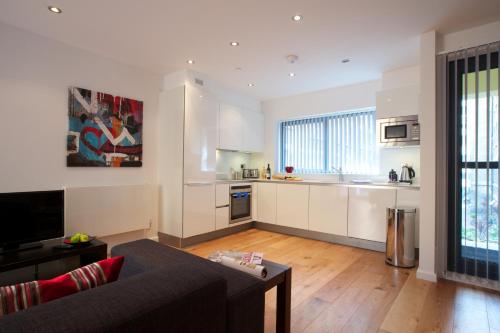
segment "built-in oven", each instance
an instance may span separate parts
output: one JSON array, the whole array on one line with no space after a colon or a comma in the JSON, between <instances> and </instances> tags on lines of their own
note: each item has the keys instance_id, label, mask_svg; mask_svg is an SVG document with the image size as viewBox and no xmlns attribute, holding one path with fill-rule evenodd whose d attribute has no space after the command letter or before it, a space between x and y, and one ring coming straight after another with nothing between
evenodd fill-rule
<instances>
[{"instance_id":1,"label":"built-in oven","mask_svg":"<svg viewBox=\"0 0 500 333\"><path fill-rule=\"evenodd\" d=\"M420 143L420 126L418 120L418 116L407 116L390 118L378 119L376 123L377 126L376 131L378 144L385 147L398 146L418 146Z\"/></svg>"},{"instance_id":2,"label":"built-in oven","mask_svg":"<svg viewBox=\"0 0 500 333\"><path fill-rule=\"evenodd\" d=\"M232 185L230 188L230 198L229 202L230 212L230 219L229 224L234 223L251 219L252 190L251 184L241 184L237 185Z\"/></svg>"}]
</instances>

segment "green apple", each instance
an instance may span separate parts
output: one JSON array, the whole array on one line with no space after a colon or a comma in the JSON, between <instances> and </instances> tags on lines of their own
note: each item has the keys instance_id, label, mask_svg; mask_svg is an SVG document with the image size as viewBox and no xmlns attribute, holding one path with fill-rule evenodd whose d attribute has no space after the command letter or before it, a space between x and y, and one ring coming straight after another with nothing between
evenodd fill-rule
<instances>
[{"instance_id":1,"label":"green apple","mask_svg":"<svg viewBox=\"0 0 500 333\"><path fill-rule=\"evenodd\" d=\"M80 241L80 233L74 233L76 234L72 235L70 239L71 243L79 243Z\"/></svg>"},{"instance_id":2,"label":"green apple","mask_svg":"<svg viewBox=\"0 0 500 333\"><path fill-rule=\"evenodd\" d=\"M85 234L80 234L79 241L82 242L88 242L89 240L89 236Z\"/></svg>"}]
</instances>

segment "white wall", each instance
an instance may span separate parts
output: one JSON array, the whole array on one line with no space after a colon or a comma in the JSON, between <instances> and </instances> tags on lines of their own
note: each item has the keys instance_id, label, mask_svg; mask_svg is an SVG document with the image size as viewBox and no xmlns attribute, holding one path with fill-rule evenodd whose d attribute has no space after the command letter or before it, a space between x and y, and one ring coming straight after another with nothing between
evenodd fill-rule
<instances>
[{"instance_id":1,"label":"white wall","mask_svg":"<svg viewBox=\"0 0 500 333\"><path fill-rule=\"evenodd\" d=\"M265 150L260 164L265 165L269 164L274 171L278 161L277 151L278 137L278 127L280 121L308 116L326 114L336 112L366 108L375 106L375 92L381 88L381 81L377 80L348 86L339 87L265 101L262 104L262 110L265 116Z\"/></svg>"},{"instance_id":2,"label":"white wall","mask_svg":"<svg viewBox=\"0 0 500 333\"><path fill-rule=\"evenodd\" d=\"M421 73L420 96L421 152L421 170L420 193L421 200L420 205L420 241L419 266L417 272L417 277L432 281L436 281L435 254L436 242L435 235L436 167L436 73L436 31L431 31L421 35L420 54L420 69Z\"/></svg>"},{"instance_id":3,"label":"white wall","mask_svg":"<svg viewBox=\"0 0 500 333\"><path fill-rule=\"evenodd\" d=\"M318 115L341 111L346 111L376 106L376 94L378 90L393 89L419 84L419 66L413 67L403 68L383 73L381 80L367 82L349 86L333 88L325 90L282 98L263 102L263 111L266 117L265 126L265 151L260 162L255 164L259 166L271 163L274 171L278 161L278 151L277 140L279 121L314 115ZM417 175L417 182L420 175L420 150L418 146L410 148L380 148L379 153L379 174L377 178L385 180L390 170L394 169L399 173L403 162L413 166ZM326 176L314 175L307 175L308 178L323 178Z\"/></svg>"},{"instance_id":4,"label":"white wall","mask_svg":"<svg viewBox=\"0 0 500 333\"><path fill-rule=\"evenodd\" d=\"M0 24L1 59L0 64L0 112L1 116L0 145L0 192L57 189L64 187L131 185L156 183L156 120L158 108L158 95L161 85L161 76L102 57L4 24ZM139 168L66 168L66 136L68 128L68 86L78 86L136 99L144 101L143 167ZM141 236L145 233L141 232L131 237Z\"/></svg>"},{"instance_id":5,"label":"white wall","mask_svg":"<svg viewBox=\"0 0 500 333\"><path fill-rule=\"evenodd\" d=\"M445 53L495 42L500 41L500 21L496 21L491 23L456 32L438 36L437 45L437 53Z\"/></svg>"},{"instance_id":6,"label":"white wall","mask_svg":"<svg viewBox=\"0 0 500 333\"><path fill-rule=\"evenodd\" d=\"M420 81L420 66L411 66L413 67L400 68L389 71L384 72L382 75L382 90L389 90L409 86L419 85Z\"/></svg>"}]
</instances>

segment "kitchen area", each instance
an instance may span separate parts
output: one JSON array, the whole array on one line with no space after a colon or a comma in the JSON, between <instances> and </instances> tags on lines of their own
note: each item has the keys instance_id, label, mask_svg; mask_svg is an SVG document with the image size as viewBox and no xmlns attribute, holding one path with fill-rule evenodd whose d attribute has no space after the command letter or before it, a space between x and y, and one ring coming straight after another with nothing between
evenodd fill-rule
<instances>
[{"instance_id":1,"label":"kitchen area","mask_svg":"<svg viewBox=\"0 0 500 333\"><path fill-rule=\"evenodd\" d=\"M276 145L278 140L279 122L273 119L272 110L266 111L266 104L261 108L242 107L227 98L228 94L218 94L216 89L199 86L189 73L178 83L166 83L167 89L161 93L161 105L167 110L163 124L170 124L163 134L169 155L160 153L160 166L159 177L162 190L160 201L162 219L159 228L159 239L177 246L185 246L226 235L253 227L378 251L385 251L387 228L387 207L416 207L415 229L415 248L419 241L419 193L420 162L418 113L418 85L391 86L391 73L378 84L374 95L376 114L378 164L372 174L353 174L346 170L325 174L299 174L288 168L289 174L279 166L279 150Z\"/></svg>"}]
</instances>

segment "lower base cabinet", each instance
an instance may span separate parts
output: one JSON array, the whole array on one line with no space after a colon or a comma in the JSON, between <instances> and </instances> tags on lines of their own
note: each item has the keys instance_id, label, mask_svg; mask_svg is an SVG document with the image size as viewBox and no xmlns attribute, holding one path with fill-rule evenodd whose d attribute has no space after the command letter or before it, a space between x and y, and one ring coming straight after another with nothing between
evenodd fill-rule
<instances>
[{"instance_id":1,"label":"lower base cabinet","mask_svg":"<svg viewBox=\"0 0 500 333\"><path fill-rule=\"evenodd\" d=\"M277 187L277 223L278 225L308 230L309 228L309 223L308 222L309 218L308 214L309 208L309 185L279 184Z\"/></svg>"},{"instance_id":2,"label":"lower base cabinet","mask_svg":"<svg viewBox=\"0 0 500 333\"><path fill-rule=\"evenodd\" d=\"M309 208L309 230L314 231L343 236L347 236L348 222L348 188L344 186L310 185Z\"/></svg>"},{"instance_id":3,"label":"lower base cabinet","mask_svg":"<svg viewBox=\"0 0 500 333\"><path fill-rule=\"evenodd\" d=\"M229 207L219 207L221 208L216 208L216 230L224 229L225 228L229 227Z\"/></svg>"},{"instance_id":4,"label":"lower base cabinet","mask_svg":"<svg viewBox=\"0 0 500 333\"><path fill-rule=\"evenodd\" d=\"M273 183L258 183L257 210L258 221L266 223L276 224L276 200L277 184Z\"/></svg>"},{"instance_id":5,"label":"lower base cabinet","mask_svg":"<svg viewBox=\"0 0 500 333\"><path fill-rule=\"evenodd\" d=\"M192 185L184 185L183 227L183 238L185 238L210 232L215 230L215 184L194 184Z\"/></svg>"},{"instance_id":6,"label":"lower base cabinet","mask_svg":"<svg viewBox=\"0 0 500 333\"><path fill-rule=\"evenodd\" d=\"M349 187L349 193L348 216L349 220L348 229L348 236L350 237L379 242L386 242L386 232L387 228L386 221L386 211L388 207L394 207L396 204L396 189L383 189L356 187Z\"/></svg>"}]
</instances>

